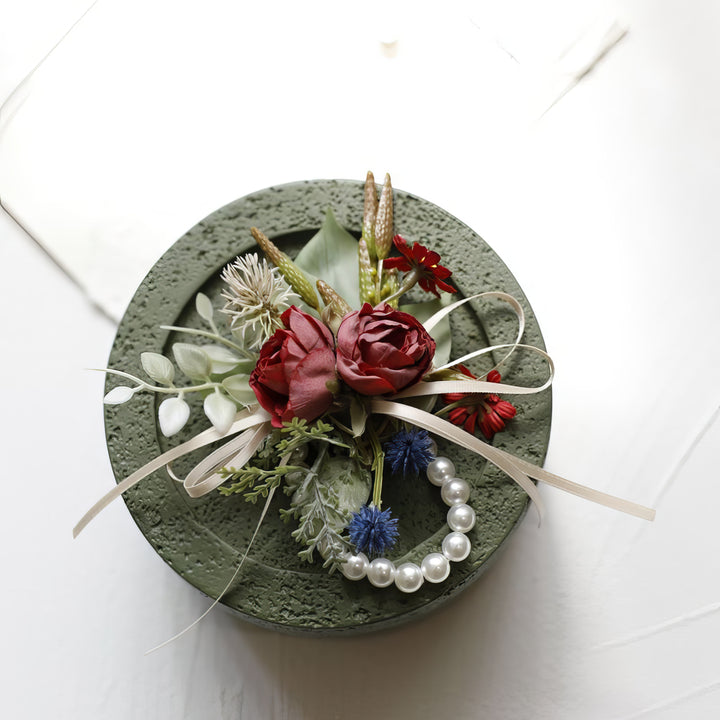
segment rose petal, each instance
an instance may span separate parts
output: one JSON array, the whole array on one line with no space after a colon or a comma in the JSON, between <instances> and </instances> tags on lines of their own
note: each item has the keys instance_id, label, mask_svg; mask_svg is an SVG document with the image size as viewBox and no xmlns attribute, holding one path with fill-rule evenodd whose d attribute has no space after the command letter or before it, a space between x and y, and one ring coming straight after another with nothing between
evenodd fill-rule
<instances>
[{"instance_id":1,"label":"rose petal","mask_svg":"<svg viewBox=\"0 0 720 720\"><path fill-rule=\"evenodd\" d=\"M311 352L298 364L294 373L289 382L289 398L288 407L292 409L293 415L308 420L315 419L324 413L329 407L333 399L332 393L327 389L327 381L335 377L335 356L331 349L324 346Z\"/></svg>"}]
</instances>

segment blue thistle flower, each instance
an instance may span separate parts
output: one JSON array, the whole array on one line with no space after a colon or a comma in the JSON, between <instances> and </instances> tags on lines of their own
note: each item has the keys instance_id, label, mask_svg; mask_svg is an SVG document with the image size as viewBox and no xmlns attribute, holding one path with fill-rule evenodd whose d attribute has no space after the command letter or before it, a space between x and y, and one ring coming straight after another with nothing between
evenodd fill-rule
<instances>
[{"instance_id":1,"label":"blue thistle flower","mask_svg":"<svg viewBox=\"0 0 720 720\"><path fill-rule=\"evenodd\" d=\"M385 445L385 458L394 473L399 473L405 475L415 475L426 470L429 463L435 458L431 451L432 441L427 431L415 427L409 430L401 429Z\"/></svg>"},{"instance_id":2,"label":"blue thistle flower","mask_svg":"<svg viewBox=\"0 0 720 720\"><path fill-rule=\"evenodd\" d=\"M367 552L371 555L381 555L388 549L394 546L399 534L397 528L398 518L392 518L389 508L383 511L374 505L363 505L358 512L353 514L352 519L347 527L350 539L356 548L356 552Z\"/></svg>"}]
</instances>

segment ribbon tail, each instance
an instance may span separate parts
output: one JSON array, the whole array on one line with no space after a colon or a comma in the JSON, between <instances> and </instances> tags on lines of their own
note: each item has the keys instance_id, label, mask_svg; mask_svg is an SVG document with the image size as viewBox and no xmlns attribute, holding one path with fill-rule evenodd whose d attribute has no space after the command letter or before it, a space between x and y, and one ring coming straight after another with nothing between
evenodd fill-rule
<instances>
[{"instance_id":1,"label":"ribbon tail","mask_svg":"<svg viewBox=\"0 0 720 720\"><path fill-rule=\"evenodd\" d=\"M277 488L273 487L269 492L260 517L253 534L243 555L232 576L219 595L207 609L189 625L177 634L153 648L145 652L146 656L162 648L178 639L189 631L204 619L220 602L237 578L248 556L250 550L264 520Z\"/></svg>"},{"instance_id":2,"label":"ribbon tail","mask_svg":"<svg viewBox=\"0 0 720 720\"><path fill-rule=\"evenodd\" d=\"M655 521L656 512L654 509L581 485L549 472L526 461L516 458L504 451L498 450L501 454L514 459L518 466L531 477L542 482L579 497L627 514L650 521Z\"/></svg>"},{"instance_id":3,"label":"ribbon tail","mask_svg":"<svg viewBox=\"0 0 720 720\"><path fill-rule=\"evenodd\" d=\"M528 478L533 478L569 493L612 509L650 521L655 519L655 510L609 494L570 481L481 441L443 419L414 407L375 398L372 404L373 411L407 421L441 436L484 457L511 476L528 494L538 508L539 514L542 518L542 504L538 505L539 499L535 486Z\"/></svg>"},{"instance_id":4,"label":"ribbon tail","mask_svg":"<svg viewBox=\"0 0 720 720\"><path fill-rule=\"evenodd\" d=\"M482 456L508 474L528 495L534 504L540 523L544 515L544 505L536 487L525 472L521 470L517 459L510 455L501 453L498 449L459 429L451 423L432 414L415 407L376 398L372 400L371 408L372 412L388 415L411 423L443 437Z\"/></svg>"},{"instance_id":5,"label":"ribbon tail","mask_svg":"<svg viewBox=\"0 0 720 720\"><path fill-rule=\"evenodd\" d=\"M73 538L77 537L88 524L106 507L114 500L146 477L182 456L199 448L252 427L266 423L270 419L270 415L263 409L252 408L239 412L234 423L226 434L221 436L214 428L210 428L178 446L164 453L137 470L114 487L89 509L73 529Z\"/></svg>"}]
</instances>

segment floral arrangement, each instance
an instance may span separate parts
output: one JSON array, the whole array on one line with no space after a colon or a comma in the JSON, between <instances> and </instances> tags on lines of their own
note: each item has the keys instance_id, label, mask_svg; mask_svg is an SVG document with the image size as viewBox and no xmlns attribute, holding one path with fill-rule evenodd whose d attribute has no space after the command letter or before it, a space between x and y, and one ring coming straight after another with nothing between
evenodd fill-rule
<instances>
[{"instance_id":1,"label":"floral arrangement","mask_svg":"<svg viewBox=\"0 0 720 720\"><path fill-rule=\"evenodd\" d=\"M500 395L541 392L552 383L552 361L542 350L521 344L524 322L522 306L508 294L493 292L457 299L451 271L442 265L440 256L417 240L410 241L394 231L392 186L388 175L379 194L371 172L365 183L362 234L359 240L341 228L329 210L321 229L294 260L280 250L259 228L251 231L264 257L252 252L236 259L222 272L224 306L218 311L202 292L196 296L196 310L208 328L168 327L199 341L174 343L171 358L155 352L143 352L140 361L149 381L114 368L106 371L131 382L111 389L104 403L122 404L143 391L168 396L158 404L158 425L167 438L183 430L192 412L185 398L190 392L203 394L203 411L213 428L168 452L124 480L88 512L75 529L75 535L112 499L163 465L193 498L217 489L223 495L242 494L250 503L265 498L263 517L278 489L290 496L290 507L281 511L300 547L299 556L311 563L318 556L331 572L337 569L349 580L368 579L376 588L393 585L403 592L414 592L425 582L441 582L449 576L451 563L464 561L471 549L467 534L475 524L475 511L468 505L470 487L447 458L439 457L431 432L486 457L522 486L541 511L541 502L532 477L628 512L648 518L652 511L563 480L480 439L491 441L517 413L514 405ZM440 547L418 563L395 564L385 556L398 541L398 518L383 503L383 485L389 475L416 476L423 474L438 488L447 508L447 533ZM478 350L450 361L449 314L463 303L485 295L507 303L518 316L518 335L514 343ZM541 387L530 388L503 384L498 365L519 348L542 355L548 362L549 378ZM181 479L172 470L173 459L222 438L232 438ZM503 359L484 374L476 375L465 365L477 357L504 350ZM228 320L225 333L217 327L218 312ZM176 383L176 367L190 382ZM348 273L349 260L357 269Z\"/></svg>"}]
</instances>

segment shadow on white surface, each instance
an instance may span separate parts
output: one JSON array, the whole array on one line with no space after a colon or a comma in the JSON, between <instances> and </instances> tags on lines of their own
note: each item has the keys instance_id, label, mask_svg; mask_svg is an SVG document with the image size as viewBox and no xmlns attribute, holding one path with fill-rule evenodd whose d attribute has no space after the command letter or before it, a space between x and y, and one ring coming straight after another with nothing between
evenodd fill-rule
<instances>
[{"instance_id":1,"label":"shadow on white surface","mask_svg":"<svg viewBox=\"0 0 720 720\"><path fill-rule=\"evenodd\" d=\"M238 626L236 661L240 665L256 662L276 688L271 697L281 705L257 707L258 716L297 718L365 718L369 716L402 719L443 717L472 718L491 708L508 707L507 717L518 717L526 703L525 699L538 691L563 698L562 679L573 661L562 649L572 643L573 628L539 608L555 607L561 603L554 577L553 534L539 533L532 522L525 521L495 564L476 583L437 612L399 628L354 637L318 639L278 635L268 631ZM517 685L507 683L508 672L517 679ZM537 583L539 573L544 574L543 582Z\"/></svg>"}]
</instances>

